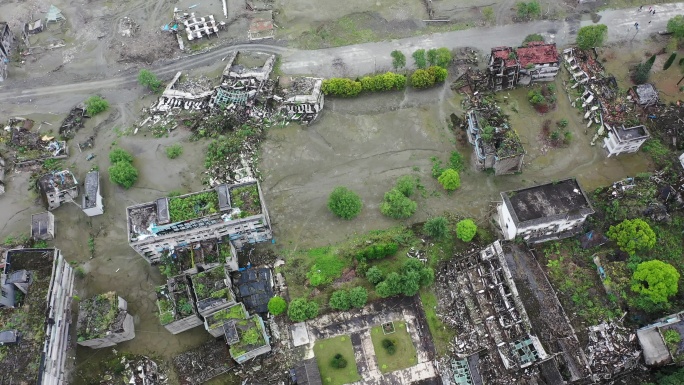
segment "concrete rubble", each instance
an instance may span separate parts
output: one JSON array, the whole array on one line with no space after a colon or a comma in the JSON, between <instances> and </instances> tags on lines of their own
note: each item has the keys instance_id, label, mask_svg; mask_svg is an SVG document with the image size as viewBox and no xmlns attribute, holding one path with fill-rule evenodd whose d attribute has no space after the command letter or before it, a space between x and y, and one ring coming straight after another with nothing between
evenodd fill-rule
<instances>
[{"instance_id":1,"label":"concrete rubble","mask_svg":"<svg viewBox=\"0 0 684 385\"><path fill-rule=\"evenodd\" d=\"M586 349L586 356L592 372L591 379L596 382L603 380L608 380L619 374L630 371L638 366L641 353L636 343L636 334L623 327L617 321L611 321L588 327L589 339L589 343Z\"/></svg>"},{"instance_id":2,"label":"concrete rubble","mask_svg":"<svg viewBox=\"0 0 684 385\"><path fill-rule=\"evenodd\" d=\"M0 136L9 136L6 143L7 149L6 155L9 165L17 167L28 166L36 164L48 159L61 159L66 158L69 154L68 146L65 141L58 140L53 136L38 133L33 120L20 117L9 118L8 122Z\"/></svg>"}]
</instances>

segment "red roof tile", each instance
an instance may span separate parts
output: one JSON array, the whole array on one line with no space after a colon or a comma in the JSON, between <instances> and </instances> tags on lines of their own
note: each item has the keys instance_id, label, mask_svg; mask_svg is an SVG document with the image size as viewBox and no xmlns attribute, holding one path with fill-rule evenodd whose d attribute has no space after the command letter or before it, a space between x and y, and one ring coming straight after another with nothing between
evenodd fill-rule
<instances>
[{"instance_id":1,"label":"red roof tile","mask_svg":"<svg viewBox=\"0 0 684 385\"><path fill-rule=\"evenodd\" d=\"M527 47L521 47L517 49L517 56L521 67L525 67L529 64L542 64L559 62L559 54L557 49L555 43L547 44L543 42L530 42Z\"/></svg>"}]
</instances>

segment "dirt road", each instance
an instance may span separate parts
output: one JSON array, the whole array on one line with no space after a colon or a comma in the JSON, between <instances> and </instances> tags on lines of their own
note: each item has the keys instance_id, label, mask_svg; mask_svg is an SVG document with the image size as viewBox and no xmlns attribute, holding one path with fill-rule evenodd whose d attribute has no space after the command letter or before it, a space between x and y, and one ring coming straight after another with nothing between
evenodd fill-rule
<instances>
[{"instance_id":1,"label":"dirt road","mask_svg":"<svg viewBox=\"0 0 684 385\"><path fill-rule=\"evenodd\" d=\"M361 44L313 51L297 50L269 44L245 44L222 47L209 52L158 63L152 69L160 76L169 77L179 70L186 70L216 62L233 50L258 51L281 54L283 58L282 70L289 74L306 74L325 77L338 76L357 76L391 69L391 50L402 50L409 56L412 51L419 48L445 47L456 48L466 46L478 48L487 53L491 47L505 45L518 46L529 33L540 33L561 47L573 43L577 31L580 27L593 24L591 20L576 20L566 21L539 21L501 26L462 30L383 42ZM51 84L58 81L64 82L63 77L55 78L49 76L37 79L33 78L18 82L8 81L0 87L0 98L6 101L33 99L42 96L94 91L133 86L136 82L136 73L131 72L108 78L108 73L101 76L106 79L66 84ZM607 43L626 41L638 41L647 39L654 33L665 30L667 22L673 16L684 13L684 3L659 5L657 15L652 15L632 9L600 11L600 22L609 26ZM637 20L641 30L636 31L633 26ZM412 65L410 58L407 64Z\"/></svg>"}]
</instances>

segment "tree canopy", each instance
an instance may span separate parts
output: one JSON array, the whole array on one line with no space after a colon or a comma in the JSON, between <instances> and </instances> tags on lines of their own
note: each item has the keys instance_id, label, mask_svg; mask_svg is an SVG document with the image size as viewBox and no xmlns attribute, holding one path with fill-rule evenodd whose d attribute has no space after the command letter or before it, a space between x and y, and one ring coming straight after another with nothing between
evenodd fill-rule
<instances>
[{"instance_id":1,"label":"tree canopy","mask_svg":"<svg viewBox=\"0 0 684 385\"><path fill-rule=\"evenodd\" d=\"M93 116L98 114L108 109L109 103L103 98L99 96L95 95L96 96L92 96L85 101L86 109L89 116Z\"/></svg>"},{"instance_id":2,"label":"tree canopy","mask_svg":"<svg viewBox=\"0 0 684 385\"><path fill-rule=\"evenodd\" d=\"M338 290L333 292L330 298L329 303L330 307L333 309L347 311L351 306L349 294L346 290Z\"/></svg>"},{"instance_id":3,"label":"tree canopy","mask_svg":"<svg viewBox=\"0 0 684 385\"><path fill-rule=\"evenodd\" d=\"M460 178L459 173L455 170L450 168L443 171L441 175L439 176L438 180L445 190L450 191L455 190L460 187Z\"/></svg>"},{"instance_id":4,"label":"tree canopy","mask_svg":"<svg viewBox=\"0 0 684 385\"><path fill-rule=\"evenodd\" d=\"M395 50L391 52L391 56L393 60L392 64L395 69L397 69L402 68L406 66L406 58L404 54L400 51L399 50Z\"/></svg>"},{"instance_id":5,"label":"tree canopy","mask_svg":"<svg viewBox=\"0 0 684 385\"><path fill-rule=\"evenodd\" d=\"M423 227L423 231L428 235L434 238L439 239L444 238L448 233L448 221L445 217L441 217L441 216L432 218L426 221Z\"/></svg>"},{"instance_id":6,"label":"tree canopy","mask_svg":"<svg viewBox=\"0 0 684 385\"><path fill-rule=\"evenodd\" d=\"M357 194L343 186L339 186L334 189L329 196L328 203L328 207L332 213L341 218L349 220L355 218L361 211L363 204L360 198Z\"/></svg>"},{"instance_id":7,"label":"tree canopy","mask_svg":"<svg viewBox=\"0 0 684 385\"><path fill-rule=\"evenodd\" d=\"M410 197L413 193L417 185L417 181L415 177L410 175L404 175L399 178L396 183L396 189L398 190L407 197Z\"/></svg>"},{"instance_id":8,"label":"tree canopy","mask_svg":"<svg viewBox=\"0 0 684 385\"><path fill-rule=\"evenodd\" d=\"M362 308L367 303L368 295L367 290L363 287L359 286L353 288L349 290L349 300L352 307L358 308Z\"/></svg>"},{"instance_id":9,"label":"tree canopy","mask_svg":"<svg viewBox=\"0 0 684 385\"><path fill-rule=\"evenodd\" d=\"M651 260L639 264L632 277L632 281L631 290L646 297L655 304L666 303L671 296L677 293L678 289L678 282L680 275L674 266L658 260Z\"/></svg>"},{"instance_id":10,"label":"tree canopy","mask_svg":"<svg viewBox=\"0 0 684 385\"><path fill-rule=\"evenodd\" d=\"M442 47L444 48L433 49L427 50L427 59L430 65L440 67L446 70L451 62L452 58L451 53L449 49Z\"/></svg>"},{"instance_id":11,"label":"tree canopy","mask_svg":"<svg viewBox=\"0 0 684 385\"><path fill-rule=\"evenodd\" d=\"M277 316L278 315L282 314L287 308L287 304L285 300L281 297L277 296L273 296L269 301L267 306L270 313Z\"/></svg>"},{"instance_id":12,"label":"tree canopy","mask_svg":"<svg viewBox=\"0 0 684 385\"><path fill-rule=\"evenodd\" d=\"M684 38L684 15L677 15L669 20L666 27L668 32L672 33L674 37L679 39Z\"/></svg>"},{"instance_id":13,"label":"tree canopy","mask_svg":"<svg viewBox=\"0 0 684 385\"><path fill-rule=\"evenodd\" d=\"M288 316L292 321L297 322L301 322L306 320L315 318L318 314L318 303L311 301L309 301L305 298L296 298L290 302L287 312Z\"/></svg>"},{"instance_id":14,"label":"tree canopy","mask_svg":"<svg viewBox=\"0 0 684 385\"><path fill-rule=\"evenodd\" d=\"M132 163L133 161L133 156L128 152L120 148L116 148L111 151L110 150L109 156L110 162L113 164L123 161L128 163Z\"/></svg>"},{"instance_id":15,"label":"tree canopy","mask_svg":"<svg viewBox=\"0 0 684 385\"><path fill-rule=\"evenodd\" d=\"M139 84L148 88L155 93L161 91L162 84L155 74L150 71L146 69L140 69L137 79Z\"/></svg>"},{"instance_id":16,"label":"tree canopy","mask_svg":"<svg viewBox=\"0 0 684 385\"><path fill-rule=\"evenodd\" d=\"M458 222L456 230L458 238L465 242L469 242L473 239L476 234L477 230L477 226L472 219L465 219Z\"/></svg>"},{"instance_id":17,"label":"tree canopy","mask_svg":"<svg viewBox=\"0 0 684 385\"><path fill-rule=\"evenodd\" d=\"M126 189L128 189L134 185L138 178L138 171L131 163L123 161L119 161L112 166L108 168L109 175L112 182L120 185Z\"/></svg>"},{"instance_id":18,"label":"tree canopy","mask_svg":"<svg viewBox=\"0 0 684 385\"><path fill-rule=\"evenodd\" d=\"M638 251L643 251L651 249L655 246L656 236L650 226L644 220L638 219L626 220L615 226L611 226L607 234L610 239L616 242L619 248L630 255L634 255Z\"/></svg>"},{"instance_id":19,"label":"tree canopy","mask_svg":"<svg viewBox=\"0 0 684 385\"><path fill-rule=\"evenodd\" d=\"M603 24L597 24L583 27L578 30L576 42L579 48L584 49L589 49L602 46L602 45L607 34L607 26Z\"/></svg>"}]
</instances>

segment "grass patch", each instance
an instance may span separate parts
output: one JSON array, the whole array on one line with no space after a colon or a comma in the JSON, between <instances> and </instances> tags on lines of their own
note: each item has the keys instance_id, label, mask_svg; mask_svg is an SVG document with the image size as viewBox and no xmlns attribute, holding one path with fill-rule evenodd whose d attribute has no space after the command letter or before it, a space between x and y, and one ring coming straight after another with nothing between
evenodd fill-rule
<instances>
[{"instance_id":1,"label":"grass patch","mask_svg":"<svg viewBox=\"0 0 684 385\"><path fill-rule=\"evenodd\" d=\"M296 44L298 48L307 49L316 49L330 47L335 47L369 42L380 40L371 29L362 28L369 16L362 14L355 14L346 16L331 22L325 23L318 27L304 33L296 39Z\"/></svg>"},{"instance_id":2,"label":"grass patch","mask_svg":"<svg viewBox=\"0 0 684 385\"><path fill-rule=\"evenodd\" d=\"M437 315L437 298L433 290L433 286L428 288L422 288L419 293L423 306L430 331L435 347L438 356L442 356L448 353L449 342L452 341L456 334L455 330L445 325Z\"/></svg>"},{"instance_id":3,"label":"grass patch","mask_svg":"<svg viewBox=\"0 0 684 385\"><path fill-rule=\"evenodd\" d=\"M314 352L324 385L340 385L355 382L361 380L361 376L358 373L351 341L349 336L340 336L338 337L315 341ZM340 354L347 360L347 364L345 368L338 369L331 366L331 362L336 354Z\"/></svg>"},{"instance_id":4,"label":"grass patch","mask_svg":"<svg viewBox=\"0 0 684 385\"><path fill-rule=\"evenodd\" d=\"M407 331L405 322L394 322L395 332L387 335L383 334L382 326L376 326L371 329L371 337L380 370L383 374L417 365L417 357L416 350L413 344L410 336ZM396 347L395 353L390 355L386 349L382 345L383 339L388 339L392 341Z\"/></svg>"}]
</instances>

